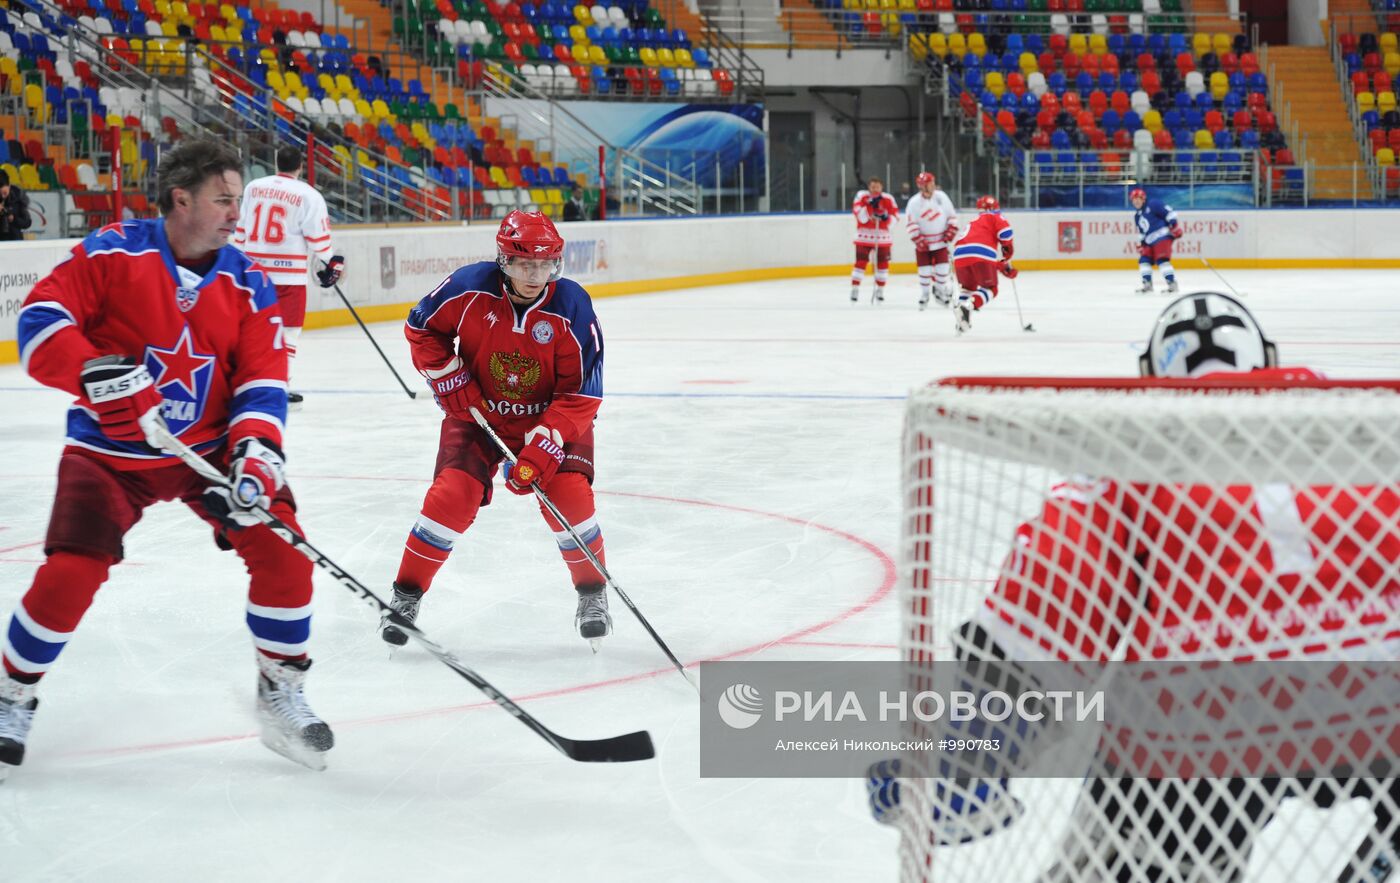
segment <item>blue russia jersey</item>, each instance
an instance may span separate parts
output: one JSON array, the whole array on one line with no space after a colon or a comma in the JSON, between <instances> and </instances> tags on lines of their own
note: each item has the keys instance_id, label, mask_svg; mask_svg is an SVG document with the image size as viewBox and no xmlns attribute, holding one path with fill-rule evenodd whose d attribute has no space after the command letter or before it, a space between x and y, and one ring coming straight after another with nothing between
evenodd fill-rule
<instances>
[{"instance_id":1,"label":"blue russia jersey","mask_svg":"<svg viewBox=\"0 0 1400 883\"><path fill-rule=\"evenodd\" d=\"M1150 245L1170 236L1172 228L1177 225L1177 215L1172 207L1158 200L1149 200L1143 207L1135 212L1134 221L1145 245Z\"/></svg>"}]
</instances>

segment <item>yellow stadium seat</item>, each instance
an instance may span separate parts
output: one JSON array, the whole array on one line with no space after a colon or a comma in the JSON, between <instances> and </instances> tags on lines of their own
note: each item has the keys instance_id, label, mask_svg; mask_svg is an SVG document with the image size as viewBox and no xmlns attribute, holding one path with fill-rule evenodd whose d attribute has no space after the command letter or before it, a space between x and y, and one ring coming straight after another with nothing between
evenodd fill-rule
<instances>
[{"instance_id":1,"label":"yellow stadium seat","mask_svg":"<svg viewBox=\"0 0 1400 883\"><path fill-rule=\"evenodd\" d=\"M1068 44L1069 51L1081 56L1087 54L1088 50L1088 45L1087 36L1082 33L1073 33L1069 35Z\"/></svg>"},{"instance_id":2,"label":"yellow stadium seat","mask_svg":"<svg viewBox=\"0 0 1400 883\"><path fill-rule=\"evenodd\" d=\"M1018 61L1018 66L1023 76L1028 76L1032 73L1039 72L1038 60L1034 54L1030 52L1024 52L1020 54Z\"/></svg>"},{"instance_id":3,"label":"yellow stadium seat","mask_svg":"<svg viewBox=\"0 0 1400 883\"><path fill-rule=\"evenodd\" d=\"M647 46L642 46L639 51L639 56L641 63L647 67L658 67L658 62L655 50Z\"/></svg>"},{"instance_id":4,"label":"yellow stadium seat","mask_svg":"<svg viewBox=\"0 0 1400 883\"><path fill-rule=\"evenodd\" d=\"M849 10L854 10L858 11L864 8L863 0L843 0L843 8Z\"/></svg>"},{"instance_id":5,"label":"yellow stadium seat","mask_svg":"<svg viewBox=\"0 0 1400 883\"><path fill-rule=\"evenodd\" d=\"M1387 52L1384 56L1384 69L1393 77L1400 77L1400 52Z\"/></svg>"},{"instance_id":6,"label":"yellow stadium seat","mask_svg":"<svg viewBox=\"0 0 1400 883\"><path fill-rule=\"evenodd\" d=\"M1377 94L1377 111L1383 114L1397 109L1397 99L1394 92L1386 91Z\"/></svg>"},{"instance_id":7,"label":"yellow stadium seat","mask_svg":"<svg viewBox=\"0 0 1400 883\"><path fill-rule=\"evenodd\" d=\"M30 83L24 87L23 94L25 106L34 122L42 124L48 119L48 104L41 86L35 83Z\"/></svg>"},{"instance_id":8,"label":"yellow stadium seat","mask_svg":"<svg viewBox=\"0 0 1400 883\"><path fill-rule=\"evenodd\" d=\"M26 190L35 191L46 190L47 186L41 180L34 165L27 163L23 163L19 168L19 186Z\"/></svg>"},{"instance_id":9,"label":"yellow stadium seat","mask_svg":"<svg viewBox=\"0 0 1400 883\"><path fill-rule=\"evenodd\" d=\"M595 45L588 46L588 58L590 63L596 65L608 65L608 60L606 54L601 46Z\"/></svg>"},{"instance_id":10,"label":"yellow stadium seat","mask_svg":"<svg viewBox=\"0 0 1400 883\"><path fill-rule=\"evenodd\" d=\"M547 202L547 198L542 189L535 188L528 191L531 202L541 206L545 205Z\"/></svg>"},{"instance_id":11,"label":"yellow stadium seat","mask_svg":"<svg viewBox=\"0 0 1400 883\"><path fill-rule=\"evenodd\" d=\"M165 20L160 23L163 35L169 37L177 37L179 34L178 28L180 23L176 20L171 18Z\"/></svg>"},{"instance_id":12,"label":"yellow stadium seat","mask_svg":"<svg viewBox=\"0 0 1400 883\"><path fill-rule=\"evenodd\" d=\"M901 33L902 26L898 12L888 12L881 15L882 25L886 33L891 36L897 36Z\"/></svg>"},{"instance_id":13,"label":"yellow stadium seat","mask_svg":"<svg viewBox=\"0 0 1400 883\"><path fill-rule=\"evenodd\" d=\"M220 43L225 43L227 39L223 26L216 24L211 24L210 29L210 36L213 42Z\"/></svg>"},{"instance_id":14,"label":"yellow stadium seat","mask_svg":"<svg viewBox=\"0 0 1400 883\"><path fill-rule=\"evenodd\" d=\"M1210 91L1213 98L1217 100L1222 100L1229 91L1228 75L1220 71L1216 71L1210 75Z\"/></svg>"},{"instance_id":15,"label":"yellow stadium seat","mask_svg":"<svg viewBox=\"0 0 1400 883\"><path fill-rule=\"evenodd\" d=\"M1192 49L1195 56L1199 57L1212 51L1211 36L1205 33L1195 33L1192 39Z\"/></svg>"},{"instance_id":16,"label":"yellow stadium seat","mask_svg":"<svg viewBox=\"0 0 1400 883\"><path fill-rule=\"evenodd\" d=\"M158 15L162 18L170 16L173 10L170 0L155 0L154 7ZM236 11L233 16L236 20ZM223 7L227 9L231 7Z\"/></svg>"},{"instance_id":17,"label":"yellow stadium seat","mask_svg":"<svg viewBox=\"0 0 1400 883\"><path fill-rule=\"evenodd\" d=\"M1383 148L1377 151L1375 158L1378 164L1382 166L1391 166L1396 164L1396 158L1393 149L1389 148Z\"/></svg>"},{"instance_id":18,"label":"yellow stadium seat","mask_svg":"<svg viewBox=\"0 0 1400 883\"><path fill-rule=\"evenodd\" d=\"M1374 93L1368 92L1361 92L1356 95L1357 106L1360 113L1365 113L1376 109L1376 99Z\"/></svg>"},{"instance_id":19,"label":"yellow stadium seat","mask_svg":"<svg viewBox=\"0 0 1400 883\"><path fill-rule=\"evenodd\" d=\"M378 119L390 119L393 115L386 101L381 98L377 98L369 105L372 115ZM363 99L355 101L358 108Z\"/></svg>"},{"instance_id":20,"label":"yellow stadium seat","mask_svg":"<svg viewBox=\"0 0 1400 883\"><path fill-rule=\"evenodd\" d=\"M232 24L236 24L239 20L238 14L236 9L233 5L225 3L219 7L219 11L224 20Z\"/></svg>"},{"instance_id":21,"label":"yellow stadium seat","mask_svg":"<svg viewBox=\"0 0 1400 883\"><path fill-rule=\"evenodd\" d=\"M678 65L685 68L693 68L695 65L692 55L688 49L679 48L673 51Z\"/></svg>"},{"instance_id":22,"label":"yellow stadium seat","mask_svg":"<svg viewBox=\"0 0 1400 883\"><path fill-rule=\"evenodd\" d=\"M955 58L962 59L968 52L966 37L961 32L956 32L948 36L948 50Z\"/></svg>"},{"instance_id":23,"label":"yellow stadium seat","mask_svg":"<svg viewBox=\"0 0 1400 883\"><path fill-rule=\"evenodd\" d=\"M584 26L580 24L574 24L569 27L569 31L570 37L574 45L582 45L586 47L590 44Z\"/></svg>"},{"instance_id":24,"label":"yellow stadium seat","mask_svg":"<svg viewBox=\"0 0 1400 883\"><path fill-rule=\"evenodd\" d=\"M1151 132L1155 133L1163 128L1162 116L1156 109L1148 111L1142 115L1142 124L1144 128Z\"/></svg>"},{"instance_id":25,"label":"yellow stadium seat","mask_svg":"<svg viewBox=\"0 0 1400 883\"><path fill-rule=\"evenodd\" d=\"M283 76L279 71L273 70L267 72L267 82L269 86L280 93L285 90L286 86Z\"/></svg>"},{"instance_id":26,"label":"yellow stadium seat","mask_svg":"<svg viewBox=\"0 0 1400 883\"><path fill-rule=\"evenodd\" d=\"M18 169L13 165L9 163L0 164L0 170L3 170L11 181L18 181L20 176Z\"/></svg>"},{"instance_id":27,"label":"yellow stadium seat","mask_svg":"<svg viewBox=\"0 0 1400 883\"><path fill-rule=\"evenodd\" d=\"M1212 39L1212 48L1215 54L1219 56L1231 52L1233 47L1231 35L1224 33L1215 33Z\"/></svg>"},{"instance_id":28,"label":"yellow stadium seat","mask_svg":"<svg viewBox=\"0 0 1400 883\"><path fill-rule=\"evenodd\" d=\"M975 55L980 57L985 55L987 50L984 36L979 32L974 32L967 36L967 51Z\"/></svg>"},{"instance_id":29,"label":"yellow stadium seat","mask_svg":"<svg viewBox=\"0 0 1400 883\"><path fill-rule=\"evenodd\" d=\"M555 217L557 212L556 206L546 203L538 206L540 213L547 217Z\"/></svg>"},{"instance_id":30,"label":"yellow stadium seat","mask_svg":"<svg viewBox=\"0 0 1400 883\"><path fill-rule=\"evenodd\" d=\"M558 188L549 188L546 192L547 197L550 204L558 206L562 206L565 201L562 189Z\"/></svg>"},{"instance_id":31,"label":"yellow stadium seat","mask_svg":"<svg viewBox=\"0 0 1400 883\"><path fill-rule=\"evenodd\" d=\"M570 51L571 55L575 62L581 65L585 65L590 64L590 51L589 46L575 41Z\"/></svg>"},{"instance_id":32,"label":"yellow stadium seat","mask_svg":"<svg viewBox=\"0 0 1400 883\"><path fill-rule=\"evenodd\" d=\"M899 0L898 7L901 12L913 12L917 10L917 3L913 0Z\"/></svg>"},{"instance_id":33,"label":"yellow stadium seat","mask_svg":"<svg viewBox=\"0 0 1400 883\"><path fill-rule=\"evenodd\" d=\"M676 67L676 60L673 51L669 48L663 47L656 50L657 59L660 66L665 67Z\"/></svg>"},{"instance_id":34,"label":"yellow stadium seat","mask_svg":"<svg viewBox=\"0 0 1400 883\"><path fill-rule=\"evenodd\" d=\"M947 36L941 32L934 32L927 35L929 52L941 58L946 56L948 52Z\"/></svg>"},{"instance_id":35,"label":"yellow stadium seat","mask_svg":"<svg viewBox=\"0 0 1400 883\"><path fill-rule=\"evenodd\" d=\"M1002 72L993 70L986 73L984 81L986 89L999 98L1005 93L1006 88Z\"/></svg>"},{"instance_id":36,"label":"yellow stadium seat","mask_svg":"<svg viewBox=\"0 0 1400 883\"><path fill-rule=\"evenodd\" d=\"M335 75L335 84L337 89L346 97L353 97L358 95L358 91L347 74L342 73Z\"/></svg>"},{"instance_id":37,"label":"yellow stadium seat","mask_svg":"<svg viewBox=\"0 0 1400 883\"><path fill-rule=\"evenodd\" d=\"M512 184L507 178L503 168L499 166L492 166L489 175L492 181L496 183L499 188L511 188Z\"/></svg>"},{"instance_id":38,"label":"yellow stadium seat","mask_svg":"<svg viewBox=\"0 0 1400 883\"><path fill-rule=\"evenodd\" d=\"M1214 150L1214 141L1212 133L1208 130L1202 129L1196 131L1194 135L1194 145L1197 150Z\"/></svg>"},{"instance_id":39,"label":"yellow stadium seat","mask_svg":"<svg viewBox=\"0 0 1400 883\"><path fill-rule=\"evenodd\" d=\"M1379 52L1384 53L1400 52L1400 40L1395 32L1386 32L1379 35Z\"/></svg>"},{"instance_id":40,"label":"yellow stadium seat","mask_svg":"<svg viewBox=\"0 0 1400 883\"><path fill-rule=\"evenodd\" d=\"M369 102L362 98L352 99L352 103L355 108L357 116L367 121L375 120L375 115L372 107Z\"/></svg>"},{"instance_id":41,"label":"yellow stadium seat","mask_svg":"<svg viewBox=\"0 0 1400 883\"><path fill-rule=\"evenodd\" d=\"M582 4L578 4L573 9L573 14L577 22L585 27L593 24L593 18L589 7Z\"/></svg>"},{"instance_id":42,"label":"yellow stadium seat","mask_svg":"<svg viewBox=\"0 0 1400 883\"><path fill-rule=\"evenodd\" d=\"M926 58L928 54L928 46L927 35L920 33L911 33L909 36L909 48L912 59L916 62L923 62Z\"/></svg>"},{"instance_id":43,"label":"yellow stadium seat","mask_svg":"<svg viewBox=\"0 0 1400 883\"><path fill-rule=\"evenodd\" d=\"M1103 55L1107 53L1106 35L1095 33L1089 36L1089 49L1092 54L1099 55Z\"/></svg>"}]
</instances>

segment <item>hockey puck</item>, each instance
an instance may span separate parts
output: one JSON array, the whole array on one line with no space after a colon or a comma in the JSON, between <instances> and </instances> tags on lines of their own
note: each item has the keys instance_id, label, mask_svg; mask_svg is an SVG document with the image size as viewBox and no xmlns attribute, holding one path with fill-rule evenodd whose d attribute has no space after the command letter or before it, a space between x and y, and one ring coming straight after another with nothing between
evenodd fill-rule
<instances>
[{"instance_id":1,"label":"hockey puck","mask_svg":"<svg viewBox=\"0 0 1400 883\"><path fill-rule=\"evenodd\" d=\"M1022 327L1025 332L1034 332L1035 330L1033 324L1029 324L1029 323Z\"/></svg>"}]
</instances>

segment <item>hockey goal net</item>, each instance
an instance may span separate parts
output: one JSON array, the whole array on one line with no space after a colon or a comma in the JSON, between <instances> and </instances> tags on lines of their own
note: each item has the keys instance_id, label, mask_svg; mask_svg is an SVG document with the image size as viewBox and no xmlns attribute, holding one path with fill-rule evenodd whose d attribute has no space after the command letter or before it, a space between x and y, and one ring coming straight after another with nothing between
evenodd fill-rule
<instances>
[{"instance_id":1,"label":"hockey goal net","mask_svg":"<svg viewBox=\"0 0 1400 883\"><path fill-rule=\"evenodd\" d=\"M906 405L902 466L901 655L909 663L925 664L978 657L1060 664L1177 660L1216 663L1348 661L1378 678L1352 692L1334 690L1342 711L1378 712L1393 748L1399 692L1390 663L1400 657L1400 381L1254 381L1242 375L1223 381L1014 378L951 378L917 390ZM1177 755L1150 744L1125 765L1105 765L1105 735L1059 747L1055 777L1008 777L1004 766L984 766L984 778L951 780L946 754L905 757L900 773L901 877L907 881L1281 881L1373 880L1395 858L1398 789L1374 748L1336 739L1308 776L1296 776L1300 740L1259 740L1245 762L1214 776L1185 775ZM1301 702L1290 712L1292 725L1317 727L1339 709Z\"/></svg>"}]
</instances>

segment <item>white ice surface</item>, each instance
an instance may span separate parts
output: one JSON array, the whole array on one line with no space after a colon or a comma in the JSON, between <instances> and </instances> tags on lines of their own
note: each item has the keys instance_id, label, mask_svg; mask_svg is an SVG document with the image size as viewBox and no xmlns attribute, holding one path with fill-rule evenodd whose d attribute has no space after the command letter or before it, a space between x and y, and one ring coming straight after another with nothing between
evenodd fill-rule
<instances>
[{"instance_id":1,"label":"white ice surface","mask_svg":"<svg viewBox=\"0 0 1400 883\"><path fill-rule=\"evenodd\" d=\"M27 761L0 789L0 880L395 880L858 881L894 879L896 836L867 820L861 781L699 779L697 700L615 598L616 632L596 657L572 631L573 594L548 532L529 502L498 492L443 571L423 607L422 626L559 733L584 739L649 728L660 755L651 763L572 764L426 654L411 647L390 660L369 611L318 575L309 697L338 735L328 772L310 773L263 749L254 735L252 648L242 620L246 579L235 556L215 550L204 527L179 505L157 505L127 537L127 561L116 569L42 689ZM1009 285L960 340L946 311L917 312L913 277L892 278L886 304L849 303L844 279L785 280L597 301L607 343L606 398L597 428L599 511L612 572L682 659L894 659L898 620L891 593L898 526L897 459L903 395L912 386L949 373L1133 375L1140 346L1165 298L1132 295L1133 271L1023 274L1017 282L1030 333L1021 332ZM288 430L289 473L311 539L364 582L386 593L433 466L439 415L429 400L408 401L355 326L306 333L293 382L308 398ZM1345 377L1400 374L1400 292L1390 271L1229 271L1285 360ZM0 378L0 616L7 617L39 565L67 399L5 365ZM372 326L401 373L412 374L398 325ZM1183 272L1187 289L1219 286L1212 274Z\"/></svg>"}]
</instances>

